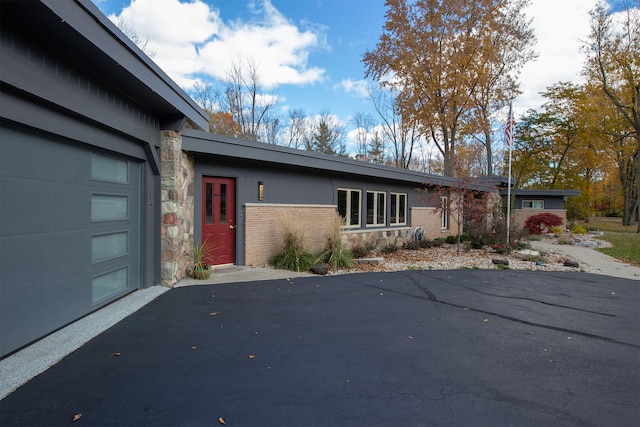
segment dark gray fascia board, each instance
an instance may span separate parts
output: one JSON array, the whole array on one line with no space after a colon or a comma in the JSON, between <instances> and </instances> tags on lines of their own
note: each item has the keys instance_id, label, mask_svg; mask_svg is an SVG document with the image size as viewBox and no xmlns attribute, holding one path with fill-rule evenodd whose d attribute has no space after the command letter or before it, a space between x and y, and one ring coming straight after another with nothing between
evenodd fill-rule
<instances>
[{"instance_id":1,"label":"dark gray fascia board","mask_svg":"<svg viewBox=\"0 0 640 427\"><path fill-rule=\"evenodd\" d=\"M182 133L182 144L184 150L196 154L264 162L285 166L291 166L304 169L319 170L335 173L379 179L384 179L397 182L409 183L418 187L425 185L436 185L452 187L456 187L460 181L453 178L435 175L355 160L350 158L330 155L275 145L251 141L189 129L184 129ZM471 183L470 188L481 191L492 191L496 188Z\"/></svg>"},{"instance_id":2,"label":"dark gray fascia board","mask_svg":"<svg viewBox=\"0 0 640 427\"><path fill-rule=\"evenodd\" d=\"M576 196L580 195L580 190L570 189L512 189L510 194L517 196L538 196L542 197L547 196L555 196L559 197L564 196ZM501 189L499 193L505 197L508 193L507 189Z\"/></svg>"},{"instance_id":3,"label":"dark gray fascia board","mask_svg":"<svg viewBox=\"0 0 640 427\"><path fill-rule=\"evenodd\" d=\"M58 0L40 0L44 5L60 18L60 22L70 27L95 47L96 51L108 57L111 61L107 61L108 69L92 70L106 81L113 80L113 86L133 86L136 101L146 104L153 103L157 105L149 106L151 111L158 111L160 116L169 117L184 116L197 127L208 130L208 118L206 113L146 55L127 37L89 0L62 1ZM168 124L180 122L173 119ZM178 131L182 129L171 129Z\"/></svg>"}]
</instances>

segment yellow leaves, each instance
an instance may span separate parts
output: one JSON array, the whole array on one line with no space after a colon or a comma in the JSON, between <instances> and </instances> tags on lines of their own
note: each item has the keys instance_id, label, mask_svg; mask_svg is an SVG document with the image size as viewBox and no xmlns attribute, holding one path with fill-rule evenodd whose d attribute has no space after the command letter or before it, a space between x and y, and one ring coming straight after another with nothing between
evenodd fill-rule
<instances>
[{"instance_id":1,"label":"yellow leaves","mask_svg":"<svg viewBox=\"0 0 640 427\"><path fill-rule=\"evenodd\" d=\"M72 422L76 422L77 421L82 417L82 413L79 413L75 414L72 420Z\"/></svg>"}]
</instances>

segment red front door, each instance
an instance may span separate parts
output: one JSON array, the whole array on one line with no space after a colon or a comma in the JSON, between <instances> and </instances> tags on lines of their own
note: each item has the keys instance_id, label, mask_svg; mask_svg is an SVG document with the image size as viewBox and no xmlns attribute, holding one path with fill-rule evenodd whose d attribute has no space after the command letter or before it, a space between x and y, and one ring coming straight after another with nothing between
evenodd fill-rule
<instances>
[{"instance_id":1,"label":"red front door","mask_svg":"<svg viewBox=\"0 0 640 427\"><path fill-rule=\"evenodd\" d=\"M235 262L235 180L231 178L202 177L202 242L207 241L212 249L205 261L211 265L231 264Z\"/></svg>"}]
</instances>

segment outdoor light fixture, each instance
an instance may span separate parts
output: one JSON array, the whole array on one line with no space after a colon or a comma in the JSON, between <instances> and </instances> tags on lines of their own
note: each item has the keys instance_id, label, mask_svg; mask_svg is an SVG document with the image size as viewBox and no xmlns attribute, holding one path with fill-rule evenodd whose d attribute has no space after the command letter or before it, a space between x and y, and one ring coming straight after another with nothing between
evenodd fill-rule
<instances>
[{"instance_id":1,"label":"outdoor light fixture","mask_svg":"<svg viewBox=\"0 0 640 427\"><path fill-rule=\"evenodd\" d=\"M263 201L264 195L264 185L262 181L259 181L258 184L258 197L259 201Z\"/></svg>"}]
</instances>

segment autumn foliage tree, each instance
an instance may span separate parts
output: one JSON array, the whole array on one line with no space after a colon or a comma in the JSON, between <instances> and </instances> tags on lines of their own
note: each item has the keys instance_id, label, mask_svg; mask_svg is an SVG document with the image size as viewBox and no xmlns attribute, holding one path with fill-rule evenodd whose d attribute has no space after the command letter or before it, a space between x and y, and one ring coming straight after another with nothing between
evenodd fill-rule
<instances>
[{"instance_id":1,"label":"autumn foliage tree","mask_svg":"<svg viewBox=\"0 0 640 427\"><path fill-rule=\"evenodd\" d=\"M588 42L584 45L587 56L584 72L592 84L599 87L615 110L622 126L613 126L603 129L603 133L613 139L618 151L617 160L620 178L624 194L624 202L623 225L631 225L634 213L638 216L638 232L640 232L640 20L640 1L629 1L627 10L615 15L611 14L608 5L601 0L591 12L591 31Z\"/></svg>"},{"instance_id":2,"label":"autumn foliage tree","mask_svg":"<svg viewBox=\"0 0 640 427\"><path fill-rule=\"evenodd\" d=\"M444 158L444 175L453 176L457 145L463 121L470 115L474 107L474 98L483 87L487 88L500 70L505 71L508 66L505 60L508 56L501 53L505 49L512 49L517 45L502 42L512 37L525 37L528 41L532 37L526 26L520 35L511 23L515 15L508 13L513 2L508 0L418 0L414 2L405 0L387 0L386 23L375 50L366 52L363 58L365 75L397 90L398 96L397 101L404 119L418 124L422 134L434 143ZM493 96L502 92L488 91L486 96ZM517 14L523 13L518 9L510 9Z\"/></svg>"}]
</instances>

